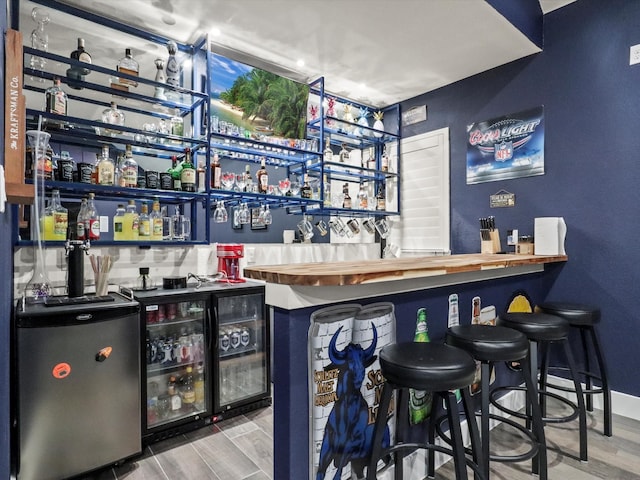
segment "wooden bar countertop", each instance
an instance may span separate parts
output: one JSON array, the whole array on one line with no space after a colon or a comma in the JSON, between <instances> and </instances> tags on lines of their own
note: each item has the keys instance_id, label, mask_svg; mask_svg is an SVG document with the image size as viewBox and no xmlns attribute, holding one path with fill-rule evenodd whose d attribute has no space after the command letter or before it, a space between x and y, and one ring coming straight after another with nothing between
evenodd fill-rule
<instances>
[{"instance_id":1,"label":"wooden bar countertop","mask_svg":"<svg viewBox=\"0 0 640 480\"><path fill-rule=\"evenodd\" d=\"M478 254L453 255L398 258L348 262L307 263L276 265L253 266L244 268L244 275L249 278L282 285L311 286L333 286L354 285L440 275L549 263L566 262L568 257L564 255L553 256L509 254Z\"/></svg>"}]
</instances>

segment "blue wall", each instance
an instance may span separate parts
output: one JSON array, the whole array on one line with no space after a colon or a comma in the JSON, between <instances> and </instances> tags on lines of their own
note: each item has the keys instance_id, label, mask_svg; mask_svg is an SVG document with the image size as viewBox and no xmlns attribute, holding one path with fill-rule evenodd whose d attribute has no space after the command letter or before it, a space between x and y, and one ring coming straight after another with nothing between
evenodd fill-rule
<instances>
[{"instance_id":1,"label":"blue wall","mask_svg":"<svg viewBox=\"0 0 640 480\"><path fill-rule=\"evenodd\" d=\"M640 384L635 373L640 365L636 352L640 329L637 301L640 275L636 266L640 261L640 252L634 241L640 233L637 219L640 213L640 168L638 164L640 121L640 65L629 66L629 46L640 43L640 2L633 0L580 0L544 16L544 51L540 53L467 79L403 103L402 109L427 103L429 120L402 131L407 136L444 127L450 127L451 167L451 229L453 253L479 252L477 217L495 215L504 246L506 229L518 228L521 234L532 234L534 216L564 216L568 227L566 246L569 259L549 294L550 299L591 302L601 306L603 315L600 331L609 365L612 389L636 396L640 395ZM545 175L476 185L466 185L466 125L540 105L545 107ZM489 196L503 189L516 194L516 207L489 209Z\"/></svg>"}]
</instances>

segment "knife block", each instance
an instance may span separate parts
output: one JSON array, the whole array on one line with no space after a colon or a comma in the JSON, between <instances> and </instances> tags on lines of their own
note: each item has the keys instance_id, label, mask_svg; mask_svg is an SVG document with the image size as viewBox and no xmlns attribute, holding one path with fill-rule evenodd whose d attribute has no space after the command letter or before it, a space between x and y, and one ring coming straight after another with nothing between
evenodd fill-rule
<instances>
[{"instance_id":1,"label":"knife block","mask_svg":"<svg viewBox=\"0 0 640 480\"><path fill-rule=\"evenodd\" d=\"M485 254L494 254L502 251L500 239L499 230L495 229L496 230L489 231L490 240L483 240L481 235L481 253Z\"/></svg>"}]
</instances>

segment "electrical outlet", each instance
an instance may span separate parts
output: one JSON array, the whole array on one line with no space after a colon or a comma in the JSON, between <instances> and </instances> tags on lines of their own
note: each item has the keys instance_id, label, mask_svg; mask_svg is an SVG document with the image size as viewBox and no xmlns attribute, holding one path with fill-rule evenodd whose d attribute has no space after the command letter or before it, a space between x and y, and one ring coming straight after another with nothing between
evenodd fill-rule
<instances>
[{"instance_id":1,"label":"electrical outlet","mask_svg":"<svg viewBox=\"0 0 640 480\"><path fill-rule=\"evenodd\" d=\"M629 65L632 65L640 63L640 44L638 44L630 47L630 52Z\"/></svg>"}]
</instances>

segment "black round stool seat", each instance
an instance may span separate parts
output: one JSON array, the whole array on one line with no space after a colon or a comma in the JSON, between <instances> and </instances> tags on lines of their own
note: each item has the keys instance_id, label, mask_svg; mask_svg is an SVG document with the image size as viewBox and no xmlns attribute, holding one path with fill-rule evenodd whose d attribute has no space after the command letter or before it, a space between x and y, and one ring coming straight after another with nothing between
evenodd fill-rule
<instances>
[{"instance_id":1,"label":"black round stool seat","mask_svg":"<svg viewBox=\"0 0 640 480\"><path fill-rule=\"evenodd\" d=\"M446 335L446 344L461 348L470 354L477 360L489 362L519 360L525 358L528 352L529 344L527 337L522 332L506 327L482 325L456 325L449 328Z\"/></svg>"},{"instance_id":2,"label":"black round stool seat","mask_svg":"<svg viewBox=\"0 0 640 480\"><path fill-rule=\"evenodd\" d=\"M383 375L388 382L400 386L419 390L440 391L447 391L467 387L472 383L475 372L475 364L472 357L466 352L454 347L435 343L401 342L385 346L380 352L380 364Z\"/></svg>"},{"instance_id":3,"label":"black round stool seat","mask_svg":"<svg viewBox=\"0 0 640 480\"><path fill-rule=\"evenodd\" d=\"M543 342L564 340L568 337L570 326L568 321L558 316L542 313L518 313L504 313L499 316L496 323L501 326L508 327L520 331L526 335L530 340Z\"/></svg>"},{"instance_id":4,"label":"black round stool seat","mask_svg":"<svg viewBox=\"0 0 640 480\"><path fill-rule=\"evenodd\" d=\"M563 302L546 302L536 306L536 311L542 313L559 316L567 320L573 326L586 326L598 324L602 315L599 308L594 306L583 304Z\"/></svg>"}]
</instances>

